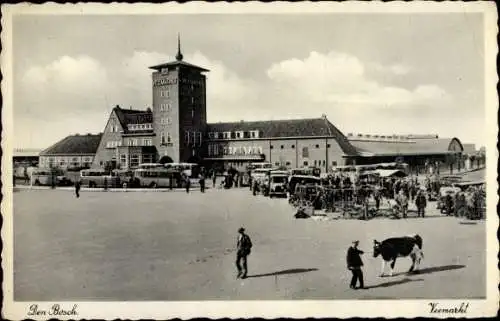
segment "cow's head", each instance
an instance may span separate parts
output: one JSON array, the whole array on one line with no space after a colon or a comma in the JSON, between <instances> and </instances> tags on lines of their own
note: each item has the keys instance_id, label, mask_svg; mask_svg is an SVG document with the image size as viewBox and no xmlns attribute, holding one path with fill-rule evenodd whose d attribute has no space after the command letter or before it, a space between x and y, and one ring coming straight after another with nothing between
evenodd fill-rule
<instances>
[{"instance_id":1,"label":"cow's head","mask_svg":"<svg viewBox=\"0 0 500 321\"><path fill-rule=\"evenodd\" d=\"M374 240L373 257L377 257L380 253L381 254L380 246L380 242L379 242L376 240Z\"/></svg>"}]
</instances>

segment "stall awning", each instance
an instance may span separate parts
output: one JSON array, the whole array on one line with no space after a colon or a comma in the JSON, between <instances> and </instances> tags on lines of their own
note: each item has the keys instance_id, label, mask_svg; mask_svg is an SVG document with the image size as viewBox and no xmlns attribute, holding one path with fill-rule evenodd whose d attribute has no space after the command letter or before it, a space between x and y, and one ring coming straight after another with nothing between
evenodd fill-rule
<instances>
[{"instance_id":1,"label":"stall awning","mask_svg":"<svg viewBox=\"0 0 500 321\"><path fill-rule=\"evenodd\" d=\"M378 170L368 171L363 174L373 174L378 175L381 177L403 177L407 174L400 170L388 169L376 169Z\"/></svg>"},{"instance_id":2,"label":"stall awning","mask_svg":"<svg viewBox=\"0 0 500 321\"><path fill-rule=\"evenodd\" d=\"M204 158L204 160L223 161L260 161L264 160L264 155L224 155L220 157L212 157Z\"/></svg>"}]
</instances>

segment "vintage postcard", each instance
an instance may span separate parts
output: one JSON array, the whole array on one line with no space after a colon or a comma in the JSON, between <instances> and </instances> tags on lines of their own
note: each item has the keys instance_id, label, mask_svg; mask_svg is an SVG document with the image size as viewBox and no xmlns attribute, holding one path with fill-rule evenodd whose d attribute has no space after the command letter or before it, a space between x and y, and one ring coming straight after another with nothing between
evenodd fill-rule
<instances>
[{"instance_id":1,"label":"vintage postcard","mask_svg":"<svg viewBox=\"0 0 500 321\"><path fill-rule=\"evenodd\" d=\"M2 5L1 59L2 83L2 220L3 317L9 319L157 319L205 317L209 318L404 317L468 318L495 315L499 309L496 170L498 152L496 147L498 106L496 62L497 11L494 2L216 3L84 4Z\"/></svg>"}]
</instances>

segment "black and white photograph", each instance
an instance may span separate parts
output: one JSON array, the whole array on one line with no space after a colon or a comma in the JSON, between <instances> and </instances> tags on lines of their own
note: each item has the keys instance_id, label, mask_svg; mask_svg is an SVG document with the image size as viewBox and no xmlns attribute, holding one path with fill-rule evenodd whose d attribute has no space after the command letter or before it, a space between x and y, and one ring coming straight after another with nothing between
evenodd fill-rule
<instances>
[{"instance_id":1,"label":"black and white photograph","mask_svg":"<svg viewBox=\"0 0 500 321\"><path fill-rule=\"evenodd\" d=\"M156 319L202 317L460 317L494 316L498 310L497 167L498 106L496 60L497 12L494 2L413 3L191 3L151 4L2 5L2 217L4 317L10 319L68 319L101 318Z\"/></svg>"}]
</instances>

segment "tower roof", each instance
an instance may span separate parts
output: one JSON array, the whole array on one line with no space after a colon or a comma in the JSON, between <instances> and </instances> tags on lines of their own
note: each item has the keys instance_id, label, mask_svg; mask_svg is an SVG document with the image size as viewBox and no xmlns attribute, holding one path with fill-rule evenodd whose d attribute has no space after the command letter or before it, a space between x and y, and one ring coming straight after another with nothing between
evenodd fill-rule
<instances>
[{"instance_id":1,"label":"tower roof","mask_svg":"<svg viewBox=\"0 0 500 321\"><path fill-rule=\"evenodd\" d=\"M178 51L176 56L176 60L178 61L182 61L183 57L182 53L181 52L180 38L180 34L178 34Z\"/></svg>"},{"instance_id":2,"label":"tower roof","mask_svg":"<svg viewBox=\"0 0 500 321\"><path fill-rule=\"evenodd\" d=\"M180 36L178 33L178 50L176 56L175 55L176 60L174 61L169 62L149 67L151 69L159 71L163 69L172 69L178 66L183 66L192 69L194 69L200 72L208 72L209 70L183 61L183 55L181 51Z\"/></svg>"}]
</instances>

